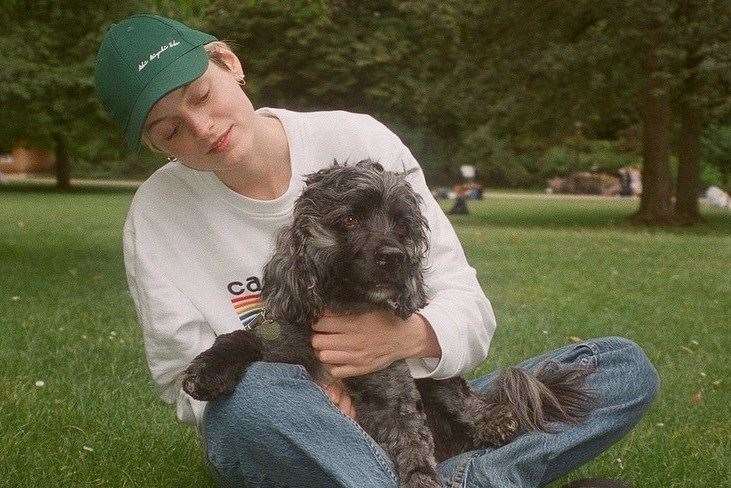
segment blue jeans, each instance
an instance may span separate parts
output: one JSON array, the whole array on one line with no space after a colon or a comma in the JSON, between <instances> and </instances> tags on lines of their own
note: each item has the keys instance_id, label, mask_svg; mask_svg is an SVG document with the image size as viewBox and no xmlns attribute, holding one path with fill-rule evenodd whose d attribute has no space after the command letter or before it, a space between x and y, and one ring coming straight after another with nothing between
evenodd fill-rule
<instances>
[{"instance_id":1,"label":"blue jeans","mask_svg":"<svg viewBox=\"0 0 731 488\"><path fill-rule=\"evenodd\" d=\"M302 366L259 362L251 365L232 395L208 404L204 417L204 443L210 465L222 486L279 487L317 488L323 487L384 488L398 486L391 461L382 449L355 422L335 408L323 390L314 384ZM497 449L481 449L460 454L439 464L438 469L446 487L485 488L537 487L545 485L597 456L629 431L640 419L658 390L659 382L658 374L643 352L634 342L618 337L609 337L573 344L522 362L519 366L532 370L543 360L552 359L562 363L594 364L597 370L589 376L588 385L599 395L598 405L584 422L578 425L557 424L554 433L530 432ZM495 372L470 382L478 392L488 387L495 377Z\"/></svg>"}]
</instances>

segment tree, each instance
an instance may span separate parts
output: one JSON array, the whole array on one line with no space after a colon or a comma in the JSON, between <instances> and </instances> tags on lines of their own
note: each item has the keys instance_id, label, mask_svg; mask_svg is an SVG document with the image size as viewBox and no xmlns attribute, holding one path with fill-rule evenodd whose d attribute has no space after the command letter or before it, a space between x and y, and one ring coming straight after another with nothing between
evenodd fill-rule
<instances>
[{"instance_id":1,"label":"tree","mask_svg":"<svg viewBox=\"0 0 731 488\"><path fill-rule=\"evenodd\" d=\"M703 128L717 117L719 110L699 112L698 106L728 108L728 80L722 77L728 75L728 7L720 0L697 2L690 0L630 0L623 2L595 2L588 0L566 3L540 1L529 4L504 1L467 4L468 14L463 16L467 55L458 70L462 78L474 82L464 92L466 113L478 127L487 124L498 135L527 133L540 138L561 137L578 121L585 127L596 127L602 119L616 120L625 125L640 123L643 129L643 193L635 221L650 224L666 224L672 222L674 210L681 222L690 222L698 216L687 205L694 205L698 174L698 140ZM681 121L682 142L677 151L680 159L679 200L673 209L670 161L672 129L678 116ZM487 107L481 113L474 113L475 106ZM703 104L697 103L700 93L704 94Z\"/></svg>"},{"instance_id":2,"label":"tree","mask_svg":"<svg viewBox=\"0 0 731 488\"><path fill-rule=\"evenodd\" d=\"M677 5L672 16L672 28L676 41L674 46L676 81L675 100L679 121L679 134L677 148L679 166L676 186L675 221L681 224L692 224L699 221L698 201L701 148L701 138L705 128L731 110L731 100L728 95L731 82L731 9L726 2L716 1L682 0Z\"/></svg>"},{"instance_id":3,"label":"tree","mask_svg":"<svg viewBox=\"0 0 731 488\"><path fill-rule=\"evenodd\" d=\"M388 0L361 2L349 0L299 0L288 2L269 0L246 2L231 0L214 0L209 11L208 28L221 39L233 41L248 73L247 90L256 105L282 106L303 110L340 109L371 114L393 129L407 144L425 167L440 167L450 162L461 128L460 120L452 110L453 96L443 97L449 90L449 75L458 54L455 42L457 25L449 2Z\"/></svg>"},{"instance_id":4,"label":"tree","mask_svg":"<svg viewBox=\"0 0 731 488\"><path fill-rule=\"evenodd\" d=\"M55 150L57 186L63 190L69 187L70 170L69 162L78 148L89 141L99 138L99 132L108 136L116 132L96 100L93 82L94 61L102 30L110 21L121 17L140 5L136 2L107 1L95 4L91 9L86 1L55 2L48 0L41 0L33 2L6 1L0 31L0 49L4 54L0 63L0 102L6 122L0 128L0 137L5 147L21 141L30 145Z\"/></svg>"}]
</instances>

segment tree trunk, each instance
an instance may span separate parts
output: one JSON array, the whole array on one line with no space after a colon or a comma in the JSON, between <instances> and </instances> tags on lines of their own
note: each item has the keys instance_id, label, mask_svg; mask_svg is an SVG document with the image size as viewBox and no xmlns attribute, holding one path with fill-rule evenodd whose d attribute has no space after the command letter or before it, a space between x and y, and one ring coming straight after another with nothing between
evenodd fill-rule
<instances>
[{"instance_id":1,"label":"tree trunk","mask_svg":"<svg viewBox=\"0 0 731 488\"><path fill-rule=\"evenodd\" d=\"M682 225L692 225L700 221L698 202L700 164L700 139L702 132L702 116L699 109L684 99L680 105L680 138L678 148L678 159L679 165L678 169L675 211L675 221Z\"/></svg>"},{"instance_id":2,"label":"tree trunk","mask_svg":"<svg viewBox=\"0 0 731 488\"><path fill-rule=\"evenodd\" d=\"M643 128L642 132L643 144L642 192L639 211L630 218L635 223L649 225L669 225L672 221L672 207L671 200L672 182L669 161L670 107L666 87L655 75L658 70L655 48L650 48L646 56L645 63L646 80L641 95L640 110L642 118Z\"/></svg>"},{"instance_id":3,"label":"tree trunk","mask_svg":"<svg viewBox=\"0 0 731 488\"><path fill-rule=\"evenodd\" d=\"M71 188L70 181L70 173L68 153L64 135L59 132L54 132L53 137L55 142L56 160L55 164L56 182L56 188L60 190L68 190Z\"/></svg>"},{"instance_id":4,"label":"tree trunk","mask_svg":"<svg viewBox=\"0 0 731 488\"><path fill-rule=\"evenodd\" d=\"M703 114L700 107L693 100L693 95L698 94L700 81L697 76L698 68L704 59L695 47L690 49L686 56L685 67L688 75L684 82L678 110L680 118L680 132L677 150L679 162L676 189L675 216L676 223L683 225L692 225L697 223L701 220L699 212L698 200L700 167L700 140L703 130ZM689 15L691 7L689 2L682 2L680 10Z\"/></svg>"}]
</instances>

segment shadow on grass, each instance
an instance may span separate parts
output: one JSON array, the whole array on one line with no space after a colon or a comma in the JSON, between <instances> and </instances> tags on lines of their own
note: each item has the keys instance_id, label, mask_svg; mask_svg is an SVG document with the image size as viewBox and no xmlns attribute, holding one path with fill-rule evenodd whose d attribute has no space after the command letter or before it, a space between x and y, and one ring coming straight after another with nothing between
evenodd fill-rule
<instances>
[{"instance_id":1,"label":"shadow on grass","mask_svg":"<svg viewBox=\"0 0 731 488\"><path fill-rule=\"evenodd\" d=\"M615 230L623 232L652 233L687 235L731 235L731 212L713 209L701 208L703 222L693 226L666 226L650 227L632 224L629 220L636 210L636 205L626 201L578 201L535 199L505 199L488 201L470 205L470 215L448 215L453 224L465 227L510 227L552 229L594 229Z\"/></svg>"}]
</instances>

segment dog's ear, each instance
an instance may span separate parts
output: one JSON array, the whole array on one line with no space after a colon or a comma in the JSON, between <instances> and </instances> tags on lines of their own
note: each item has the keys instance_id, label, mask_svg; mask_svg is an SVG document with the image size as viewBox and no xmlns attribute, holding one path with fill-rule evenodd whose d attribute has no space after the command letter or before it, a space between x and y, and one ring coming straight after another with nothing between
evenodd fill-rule
<instances>
[{"instance_id":1,"label":"dog's ear","mask_svg":"<svg viewBox=\"0 0 731 488\"><path fill-rule=\"evenodd\" d=\"M395 299L394 313L404 320L413 313L427 305L427 299L425 285L421 271L418 271L410 282L406 283L406 285Z\"/></svg>"},{"instance_id":2,"label":"dog's ear","mask_svg":"<svg viewBox=\"0 0 731 488\"><path fill-rule=\"evenodd\" d=\"M355 167L358 168L372 169L380 173L384 173L384 167L379 163L370 159L365 159L356 163Z\"/></svg>"},{"instance_id":3,"label":"dog's ear","mask_svg":"<svg viewBox=\"0 0 731 488\"><path fill-rule=\"evenodd\" d=\"M305 182L307 186L309 186L318 183L323 180L324 177L335 170L347 166L347 161L343 164L339 163L337 159L333 159L332 165L328 167L323 168L315 172L305 175Z\"/></svg>"},{"instance_id":4,"label":"dog's ear","mask_svg":"<svg viewBox=\"0 0 731 488\"><path fill-rule=\"evenodd\" d=\"M321 314L324 306L321 290L323 279L321 266L317 266L314 256L307 249L307 237L302 230L307 227L301 222L296 221L282 229L278 235L274 254L265 267L262 294L270 317L290 323L310 323Z\"/></svg>"},{"instance_id":5,"label":"dog's ear","mask_svg":"<svg viewBox=\"0 0 731 488\"><path fill-rule=\"evenodd\" d=\"M319 170L316 172L305 175L305 182L308 187L319 182L325 177L325 175L331 171L331 168L325 168Z\"/></svg>"}]
</instances>

